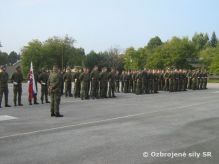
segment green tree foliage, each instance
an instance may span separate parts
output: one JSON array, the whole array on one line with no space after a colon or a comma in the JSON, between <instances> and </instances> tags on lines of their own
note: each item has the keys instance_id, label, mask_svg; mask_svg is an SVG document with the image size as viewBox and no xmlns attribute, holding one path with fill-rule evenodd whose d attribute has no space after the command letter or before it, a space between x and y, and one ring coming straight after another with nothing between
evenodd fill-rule
<instances>
[{"instance_id":1,"label":"green tree foliage","mask_svg":"<svg viewBox=\"0 0 219 164\"><path fill-rule=\"evenodd\" d=\"M126 49L124 57L125 63L125 69L128 70L130 69L133 70L139 69L139 63L140 57L136 51L133 47L129 47L131 48Z\"/></svg>"},{"instance_id":2,"label":"green tree foliage","mask_svg":"<svg viewBox=\"0 0 219 164\"><path fill-rule=\"evenodd\" d=\"M43 67L52 68L52 65L56 64L61 68L65 68L68 66L85 66L92 69L96 64L100 67L114 67L120 70L126 69L127 70L137 70L147 68L153 69L180 68L186 68L203 67L207 69L212 73L218 73L219 57L218 58L219 50L218 41L215 32L213 32L210 41L207 33L195 33L191 40L187 38L182 38L174 37L168 41L162 42L160 38L156 36L150 39L147 45L142 48L135 49L134 47L127 48L122 55L117 48L112 48L103 52L98 52L92 51L86 55L83 48L78 48L74 47L75 40L67 36L63 37L52 37L43 42L36 40L31 41L22 49L21 54L24 73L28 72L31 59L33 62L36 70L38 70ZM0 64L14 63L19 57L15 52L11 52L8 56L7 53L0 52Z\"/></svg>"},{"instance_id":3,"label":"green tree foliage","mask_svg":"<svg viewBox=\"0 0 219 164\"><path fill-rule=\"evenodd\" d=\"M163 44L162 43L161 39L158 37L158 36L154 36L156 37L151 38L147 45L147 46L149 49L153 49L158 47Z\"/></svg>"},{"instance_id":4,"label":"green tree foliage","mask_svg":"<svg viewBox=\"0 0 219 164\"><path fill-rule=\"evenodd\" d=\"M204 68L208 70L209 70L210 73L214 73L219 74L219 44L217 44L215 48L211 47L208 48L200 52L199 57L200 55L200 61Z\"/></svg>"},{"instance_id":5,"label":"green tree foliage","mask_svg":"<svg viewBox=\"0 0 219 164\"><path fill-rule=\"evenodd\" d=\"M13 52L15 51L10 52L9 56L8 53L4 52L1 52L0 50L0 65L11 65L17 62L18 59L19 61L20 57L16 52Z\"/></svg>"},{"instance_id":6,"label":"green tree foliage","mask_svg":"<svg viewBox=\"0 0 219 164\"><path fill-rule=\"evenodd\" d=\"M85 66L91 69L96 65L100 67L106 67L110 68L113 67L119 70L122 70L124 68L124 64L123 55L120 54L118 49L114 48L112 48L107 51L97 53L93 51L92 51L88 54L87 54L84 62L84 66Z\"/></svg>"},{"instance_id":7,"label":"green tree foliage","mask_svg":"<svg viewBox=\"0 0 219 164\"><path fill-rule=\"evenodd\" d=\"M83 63L83 66L85 66L91 69L92 68L96 65L100 66L101 62L101 58L100 54L99 54L94 51L92 51L88 54L87 54L85 59Z\"/></svg>"},{"instance_id":8,"label":"green tree foliage","mask_svg":"<svg viewBox=\"0 0 219 164\"><path fill-rule=\"evenodd\" d=\"M182 39L175 37L174 37L169 41L168 41L161 46L160 48L156 49L152 55L150 57L146 66L150 68L156 68L160 69L169 68L190 68L192 67L190 62L188 61L192 61L195 57L196 59L195 50L195 49L193 45L189 40L188 38L182 38Z\"/></svg>"},{"instance_id":9,"label":"green tree foliage","mask_svg":"<svg viewBox=\"0 0 219 164\"><path fill-rule=\"evenodd\" d=\"M5 52L1 52L0 50L0 65L6 65L8 62L8 54Z\"/></svg>"},{"instance_id":10,"label":"green tree foliage","mask_svg":"<svg viewBox=\"0 0 219 164\"><path fill-rule=\"evenodd\" d=\"M200 33L195 33L193 37L192 38L192 43L193 43L196 50L197 51L199 51L203 49L207 46L208 46L208 43L209 39L208 34Z\"/></svg>"},{"instance_id":11,"label":"green tree foliage","mask_svg":"<svg viewBox=\"0 0 219 164\"><path fill-rule=\"evenodd\" d=\"M210 46L215 48L217 45L218 40L216 36L215 32L213 32L211 38L210 42Z\"/></svg>"},{"instance_id":12,"label":"green tree foliage","mask_svg":"<svg viewBox=\"0 0 219 164\"><path fill-rule=\"evenodd\" d=\"M84 49L80 48L75 48L73 44L74 44L75 41L70 37L66 36L63 38L57 37L53 37L48 39L44 42L40 42L39 40L34 40L28 43L28 45L23 48L21 52L22 61L23 69L24 73L27 74L30 66L30 62L32 61L36 71L38 71L43 67L51 68L55 64L64 69L68 66L72 66L81 65L83 60L85 56Z\"/></svg>"},{"instance_id":13,"label":"green tree foliage","mask_svg":"<svg viewBox=\"0 0 219 164\"><path fill-rule=\"evenodd\" d=\"M29 70L31 60L33 63L34 68L37 72L42 66L43 68L45 61L46 63L47 58L44 58L42 51L42 43L38 40L34 40L30 42L29 42L27 46L23 47L22 51L21 49L22 57L21 55L23 72L25 73L25 75L27 74Z\"/></svg>"},{"instance_id":14,"label":"green tree foliage","mask_svg":"<svg viewBox=\"0 0 219 164\"><path fill-rule=\"evenodd\" d=\"M209 72L216 74L218 74L219 76L219 45L217 45L215 49L212 61L210 65L209 66Z\"/></svg>"},{"instance_id":15,"label":"green tree foliage","mask_svg":"<svg viewBox=\"0 0 219 164\"><path fill-rule=\"evenodd\" d=\"M13 64L17 62L17 59L18 61L20 57L19 56L15 51L14 51L10 52L10 54L8 56L8 64Z\"/></svg>"},{"instance_id":16,"label":"green tree foliage","mask_svg":"<svg viewBox=\"0 0 219 164\"><path fill-rule=\"evenodd\" d=\"M213 47L209 47L199 52L200 62L203 66L204 68L209 69L210 66L213 61L214 57L216 53L216 49L212 48Z\"/></svg>"}]
</instances>

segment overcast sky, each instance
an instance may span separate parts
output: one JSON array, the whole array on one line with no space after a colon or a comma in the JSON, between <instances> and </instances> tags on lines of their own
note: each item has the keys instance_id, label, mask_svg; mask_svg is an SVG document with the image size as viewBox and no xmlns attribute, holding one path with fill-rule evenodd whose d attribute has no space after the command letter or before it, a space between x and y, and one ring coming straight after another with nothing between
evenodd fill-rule
<instances>
[{"instance_id":1,"label":"overcast sky","mask_svg":"<svg viewBox=\"0 0 219 164\"><path fill-rule=\"evenodd\" d=\"M118 47L123 50L133 45L136 48L143 47L151 37L158 35L164 41L174 36L186 36L190 37L196 32L206 32L210 34L214 31L219 35L219 0L0 0L0 41L3 46L0 50L8 52L14 50L17 52L30 41L33 39L37 39L44 41L48 38L54 36L64 36L67 34L77 40L76 46L84 48L88 54L89 50L102 51L109 49L111 47Z\"/></svg>"}]
</instances>

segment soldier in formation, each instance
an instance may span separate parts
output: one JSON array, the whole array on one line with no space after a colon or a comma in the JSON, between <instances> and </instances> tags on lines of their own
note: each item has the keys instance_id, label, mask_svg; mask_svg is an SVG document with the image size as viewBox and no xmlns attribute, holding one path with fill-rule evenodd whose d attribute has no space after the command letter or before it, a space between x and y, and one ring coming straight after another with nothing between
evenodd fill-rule
<instances>
[{"instance_id":1,"label":"soldier in formation","mask_svg":"<svg viewBox=\"0 0 219 164\"><path fill-rule=\"evenodd\" d=\"M196 90L207 89L207 83L208 75L206 71L194 70L193 71L189 70L176 69L172 70L169 69L165 70L148 70L146 69L142 71L124 71L119 75L117 75L121 77L116 77L121 80L119 81L121 82L117 83L121 85L116 87L121 89L115 91L119 92L120 91L124 93L134 93L138 95L143 94L147 94L158 93L158 91L165 91L174 92L185 91L189 89Z\"/></svg>"},{"instance_id":2,"label":"soldier in formation","mask_svg":"<svg viewBox=\"0 0 219 164\"><path fill-rule=\"evenodd\" d=\"M50 103L48 100L48 96L50 93L51 104L51 116L62 117L62 116L59 112L59 108L64 82L65 96L79 98L83 100L105 98L111 98L116 97L115 92L132 93L137 95L146 94L155 94L161 91L176 92L190 90L196 90L207 89L208 72L204 70L185 70L181 69L153 70L148 69L140 70L129 70L120 72L114 68L108 69L104 67L100 69L96 65L91 71L86 67L82 69L78 67L72 70L69 66L65 73L54 66L52 71L50 72L43 68L37 79L41 86L41 103ZM14 100L14 105L24 106L21 102L23 76L21 72L21 68L17 67L11 78L13 84ZM3 93L5 97L5 107L11 107L8 103L8 87L7 83L8 79L8 75L5 70L5 66L0 69L0 108L1 105ZM73 89L73 95L72 92L72 85Z\"/></svg>"},{"instance_id":3,"label":"soldier in formation","mask_svg":"<svg viewBox=\"0 0 219 164\"><path fill-rule=\"evenodd\" d=\"M44 68L43 68L41 73L39 75L38 81L41 85L41 96L40 100L41 98L41 103L44 104L44 99L46 103L50 103L48 100L48 83L49 75L48 71Z\"/></svg>"},{"instance_id":4,"label":"soldier in formation","mask_svg":"<svg viewBox=\"0 0 219 164\"><path fill-rule=\"evenodd\" d=\"M17 102L18 102L18 106L23 106L22 102L21 104L22 89L23 75L21 71L21 67L19 65L17 68L16 66L16 71L12 74L11 81L13 84L13 89L14 95L13 102L14 100L14 105L17 106Z\"/></svg>"},{"instance_id":5,"label":"soldier in formation","mask_svg":"<svg viewBox=\"0 0 219 164\"><path fill-rule=\"evenodd\" d=\"M73 97L72 93L71 89L72 91L72 76L71 69L72 68L68 67L66 73L64 73L63 78L65 85L65 97Z\"/></svg>"},{"instance_id":6,"label":"soldier in formation","mask_svg":"<svg viewBox=\"0 0 219 164\"><path fill-rule=\"evenodd\" d=\"M0 69L0 108L3 106L1 106L3 95L4 93L5 103L5 107L11 107L8 103L8 92L9 94L8 85L8 81L9 77L7 72L6 71L6 67L4 66L3 65Z\"/></svg>"}]
</instances>

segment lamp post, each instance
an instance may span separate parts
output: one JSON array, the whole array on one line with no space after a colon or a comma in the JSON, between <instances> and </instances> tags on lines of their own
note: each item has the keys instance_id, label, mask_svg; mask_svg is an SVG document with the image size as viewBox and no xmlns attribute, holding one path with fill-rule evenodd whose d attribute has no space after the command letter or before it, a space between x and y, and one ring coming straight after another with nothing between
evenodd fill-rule
<instances>
[{"instance_id":1,"label":"lamp post","mask_svg":"<svg viewBox=\"0 0 219 164\"><path fill-rule=\"evenodd\" d=\"M64 68L64 43L62 43L62 50L61 48L62 52L62 72Z\"/></svg>"}]
</instances>

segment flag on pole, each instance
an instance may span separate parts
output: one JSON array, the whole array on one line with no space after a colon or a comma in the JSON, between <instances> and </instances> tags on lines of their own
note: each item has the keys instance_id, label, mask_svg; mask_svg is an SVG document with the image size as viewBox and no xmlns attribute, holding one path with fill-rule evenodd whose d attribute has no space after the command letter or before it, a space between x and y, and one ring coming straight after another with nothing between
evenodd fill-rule
<instances>
[{"instance_id":1,"label":"flag on pole","mask_svg":"<svg viewBox=\"0 0 219 164\"><path fill-rule=\"evenodd\" d=\"M33 67L32 60L31 62L30 69L28 77L28 87L29 97L29 101L33 99L31 98L35 97L33 96L37 94L36 84L35 81Z\"/></svg>"}]
</instances>

